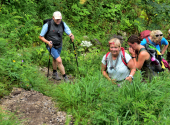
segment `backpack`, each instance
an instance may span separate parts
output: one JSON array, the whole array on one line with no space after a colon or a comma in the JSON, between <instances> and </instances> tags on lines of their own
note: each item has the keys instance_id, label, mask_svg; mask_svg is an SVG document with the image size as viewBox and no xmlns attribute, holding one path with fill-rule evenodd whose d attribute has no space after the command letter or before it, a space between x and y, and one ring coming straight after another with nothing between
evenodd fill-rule
<instances>
[{"instance_id":1,"label":"backpack","mask_svg":"<svg viewBox=\"0 0 170 125\"><path fill-rule=\"evenodd\" d=\"M46 23L48 23L48 29L46 33L47 35L50 30L52 17L51 19L47 19L43 20L43 25ZM62 20L61 23L64 31L64 24ZM46 34L45 37L46 39Z\"/></svg>"},{"instance_id":2,"label":"backpack","mask_svg":"<svg viewBox=\"0 0 170 125\"><path fill-rule=\"evenodd\" d=\"M149 42L148 36L149 37L150 36L150 32L152 31L149 30L145 30L141 32L140 35L141 40L142 39L146 39L147 43Z\"/></svg>"},{"instance_id":3,"label":"backpack","mask_svg":"<svg viewBox=\"0 0 170 125\"><path fill-rule=\"evenodd\" d=\"M126 67L127 65L127 64L125 56L125 51L123 47L121 47L121 50L123 55L121 55L122 61L125 65ZM106 70L107 68L107 58L110 53L109 51L107 54L106 52L105 62L106 60Z\"/></svg>"},{"instance_id":4,"label":"backpack","mask_svg":"<svg viewBox=\"0 0 170 125\"><path fill-rule=\"evenodd\" d=\"M149 43L149 41L148 37L150 36L150 32L152 31L149 30L145 30L141 32L140 35L141 40L142 39L146 39L147 43ZM161 48L161 42L160 42L158 44Z\"/></svg>"},{"instance_id":5,"label":"backpack","mask_svg":"<svg viewBox=\"0 0 170 125\"><path fill-rule=\"evenodd\" d=\"M162 60L162 54L154 47L155 46L150 43L146 43L145 47L147 51L150 55L151 57L151 69L156 72L161 72L165 70L165 66Z\"/></svg>"}]
</instances>

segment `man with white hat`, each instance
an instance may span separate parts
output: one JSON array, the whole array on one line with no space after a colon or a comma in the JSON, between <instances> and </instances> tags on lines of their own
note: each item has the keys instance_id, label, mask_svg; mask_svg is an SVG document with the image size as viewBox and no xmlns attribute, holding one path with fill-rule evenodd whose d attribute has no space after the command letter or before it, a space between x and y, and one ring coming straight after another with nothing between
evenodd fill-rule
<instances>
[{"instance_id":1,"label":"man with white hat","mask_svg":"<svg viewBox=\"0 0 170 125\"><path fill-rule=\"evenodd\" d=\"M61 73L62 74L65 81L68 82L69 80L66 74L65 75L65 70L63 64L62 65L62 60L60 56L60 55L62 48L62 36L64 31L68 36L69 36L73 43L74 37L74 36L69 28L66 24L66 23L62 21L62 16L60 12L58 11L57 11L53 13L53 15L52 19L48 22L44 24L39 37L41 40L47 44L47 48L50 53L51 51L51 54L53 58L53 64L52 62L53 68L53 75L52 77L57 80L61 80L57 73L57 65Z\"/></svg>"}]
</instances>

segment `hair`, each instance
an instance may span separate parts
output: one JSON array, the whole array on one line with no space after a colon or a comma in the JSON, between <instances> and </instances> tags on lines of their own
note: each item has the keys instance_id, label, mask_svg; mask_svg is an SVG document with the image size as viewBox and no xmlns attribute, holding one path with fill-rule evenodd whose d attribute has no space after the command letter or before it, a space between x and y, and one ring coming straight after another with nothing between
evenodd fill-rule
<instances>
[{"instance_id":1,"label":"hair","mask_svg":"<svg viewBox=\"0 0 170 125\"><path fill-rule=\"evenodd\" d=\"M169 35L170 33L170 28L168 31Z\"/></svg>"},{"instance_id":2,"label":"hair","mask_svg":"<svg viewBox=\"0 0 170 125\"><path fill-rule=\"evenodd\" d=\"M163 34L160 30L154 30L150 32L151 40L154 41L161 41L163 37L163 36L156 37L156 35Z\"/></svg>"},{"instance_id":3,"label":"hair","mask_svg":"<svg viewBox=\"0 0 170 125\"><path fill-rule=\"evenodd\" d=\"M136 35L134 34L130 36L127 41L128 42L132 44L136 43L139 44L141 43L141 38L140 38Z\"/></svg>"},{"instance_id":4,"label":"hair","mask_svg":"<svg viewBox=\"0 0 170 125\"><path fill-rule=\"evenodd\" d=\"M109 41L109 43L114 43L115 46L120 47L121 47L121 44L120 39L116 38L111 38Z\"/></svg>"}]
</instances>

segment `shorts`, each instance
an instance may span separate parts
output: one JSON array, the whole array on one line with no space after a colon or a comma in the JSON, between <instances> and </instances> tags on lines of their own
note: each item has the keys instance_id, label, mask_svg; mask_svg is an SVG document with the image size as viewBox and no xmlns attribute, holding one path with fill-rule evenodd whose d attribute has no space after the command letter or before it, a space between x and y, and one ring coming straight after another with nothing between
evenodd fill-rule
<instances>
[{"instance_id":1,"label":"shorts","mask_svg":"<svg viewBox=\"0 0 170 125\"><path fill-rule=\"evenodd\" d=\"M54 59L57 59L60 55L62 48L62 47L55 49L53 46L51 49L51 54ZM50 52L50 48L51 47L47 46L48 51Z\"/></svg>"}]
</instances>

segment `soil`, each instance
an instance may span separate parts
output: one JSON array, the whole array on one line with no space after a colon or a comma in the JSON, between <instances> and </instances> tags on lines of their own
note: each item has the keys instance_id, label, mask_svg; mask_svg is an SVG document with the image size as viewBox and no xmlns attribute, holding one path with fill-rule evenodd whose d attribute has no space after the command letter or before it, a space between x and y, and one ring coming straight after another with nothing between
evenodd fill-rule
<instances>
[{"instance_id":1,"label":"soil","mask_svg":"<svg viewBox=\"0 0 170 125\"><path fill-rule=\"evenodd\" d=\"M72 116L63 111L60 111L58 107L56 107L56 103L52 101L52 98L46 96L36 91L27 91L21 88L13 88L13 89L9 96L3 97L5 98L0 99L0 107L2 107L2 109L13 112L20 120L23 120L22 124L25 125L65 125L66 123L66 118L69 119L71 119L68 125L72 125L73 124L72 119L73 119ZM53 81L54 84L61 84L63 81L63 79L60 73L58 71L59 77L60 75L62 79L61 81L57 81L52 78L52 72L50 69L49 74L50 74L48 78L49 80ZM40 68L40 69L45 76L47 76L47 72L48 70L45 66L44 68ZM72 82L74 78L70 75L68 75L68 77Z\"/></svg>"}]
</instances>

